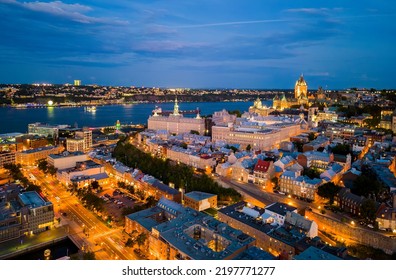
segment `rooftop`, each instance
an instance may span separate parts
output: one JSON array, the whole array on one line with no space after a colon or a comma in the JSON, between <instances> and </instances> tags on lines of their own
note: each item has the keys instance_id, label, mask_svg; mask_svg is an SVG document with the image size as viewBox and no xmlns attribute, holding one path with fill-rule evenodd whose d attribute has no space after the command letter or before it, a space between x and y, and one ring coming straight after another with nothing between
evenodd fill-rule
<instances>
[{"instance_id":1,"label":"rooftop","mask_svg":"<svg viewBox=\"0 0 396 280\"><path fill-rule=\"evenodd\" d=\"M324 251L318 248L311 246L309 248L293 258L296 260L340 260L342 259L338 257Z\"/></svg>"},{"instance_id":2,"label":"rooftop","mask_svg":"<svg viewBox=\"0 0 396 280\"><path fill-rule=\"evenodd\" d=\"M52 158L52 159L56 159L70 157L84 155L84 153L79 151L75 152L69 152L65 151L65 152L58 154L52 154L48 156Z\"/></svg>"},{"instance_id":3,"label":"rooftop","mask_svg":"<svg viewBox=\"0 0 396 280\"><path fill-rule=\"evenodd\" d=\"M19 194L19 198L21 202L24 206L28 206L30 208L35 208L44 206L49 205L53 204L52 203L44 200L37 192L33 191L28 191L30 192L26 192Z\"/></svg>"},{"instance_id":4,"label":"rooftop","mask_svg":"<svg viewBox=\"0 0 396 280\"><path fill-rule=\"evenodd\" d=\"M267 161L259 159L256 165L255 166L254 171L259 172L263 172L263 173L267 172L271 164L271 162L269 161Z\"/></svg>"},{"instance_id":5,"label":"rooftop","mask_svg":"<svg viewBox=\"0 0 396 280\"><path fill-rule=\"evenodd\" d=\"M198 201L210 198L215 196L217 195L213 194L197 191L194 191L187 193L184 195L196 201Z\"/></svg>"},{"instance_id":6,"label":"rooftop","mask_svg":"<svg viewBox=\"0 0 396 280\"><path fill-rule=\"evenodd\" d=\"M271 211L280 215L285 216L287 212L292 212L297 210L297 208L288 205L283 203L277 202L270 205L265 208L266 210Z\"/></svg>"},{"instance_id":7,"label":"rooftop","mask_svg":"<svg viewBox=\"0 0 396 280\"><path fill-rule=\"evenodd\" d=\"M42 151L45 151L54 149L58 148L55 146L48 146L44 147L41 147L33 149L27 150L20 153L26 154L30 154Z\"/></svg>"}]
</instances>

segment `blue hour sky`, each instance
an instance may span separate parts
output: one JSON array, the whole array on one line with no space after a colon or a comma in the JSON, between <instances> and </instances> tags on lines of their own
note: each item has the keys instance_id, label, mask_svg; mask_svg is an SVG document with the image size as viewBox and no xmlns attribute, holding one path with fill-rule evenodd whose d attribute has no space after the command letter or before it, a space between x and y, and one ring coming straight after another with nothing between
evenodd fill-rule
<instances>
[{"instance_id":1,"label":"blue hour sky","mask_svg":"<svg viewBox=\"0 0 396 280\"><path fill-rule=\"evenodd\" d=\"M396 1L372 0L349 1L341 0L324 1L266 0L204 0L196 1L174 0L136 0L92 0L46 1L0 0L0 83L32 83L37 82L60 83L72 83L74 79L81 79L83 84L201 88L205 87L238 88L292 88L299 75L303 73L311 90L320 86L331 89L355 87L396 88L396 53L394 49L396 45Z\"/></svg>"}]
</instances>

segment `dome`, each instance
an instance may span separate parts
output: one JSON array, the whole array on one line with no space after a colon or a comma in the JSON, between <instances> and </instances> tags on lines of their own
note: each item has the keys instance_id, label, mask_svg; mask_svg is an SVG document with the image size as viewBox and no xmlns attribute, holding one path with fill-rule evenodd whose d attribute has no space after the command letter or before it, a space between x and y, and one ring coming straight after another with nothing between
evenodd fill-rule
<instances>
[{"instance_id":1,"label":"dome","mask_svg":"<svg viewBox=\"0 0 396 280\"><path fill-rule=\"evenodd\" d=\"M262 103L260 99L259 98L258 96L254 103L254 107L257 108L262 108Z\"/></svg>"}]
</instances>

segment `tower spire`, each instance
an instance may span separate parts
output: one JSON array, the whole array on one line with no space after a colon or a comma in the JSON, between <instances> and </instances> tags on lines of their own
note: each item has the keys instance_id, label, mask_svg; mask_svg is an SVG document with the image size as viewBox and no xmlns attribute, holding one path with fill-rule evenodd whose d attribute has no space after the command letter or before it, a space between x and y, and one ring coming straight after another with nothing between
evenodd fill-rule
<instances>
[{"instance_id":1,"label":"tower spire","mask_svg":"<svg viewBox=\"0 0 396 280\"><path fill-rule=\"evenodd\" d=\"M175 97L175 101L173 115L177 116L180 115L179 111L179 107L178 103L177 96Z\"/></svg>"}]
</instances>

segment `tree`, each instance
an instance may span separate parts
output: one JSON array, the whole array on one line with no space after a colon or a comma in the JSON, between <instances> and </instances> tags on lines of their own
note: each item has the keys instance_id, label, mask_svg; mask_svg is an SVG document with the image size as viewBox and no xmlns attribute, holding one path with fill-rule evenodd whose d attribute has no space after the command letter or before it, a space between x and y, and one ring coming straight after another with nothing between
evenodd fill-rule
<instances>
[{"instance_id":1,"label":"tree","mask_svg":"<svg viewBox=\"0 0 396 280\"><path fill-rule=\"evenodd\" d=\"M346 144L337 144L336 146L331 149L334 154L347 155L351 153L351 149L350 145Z\"/></svg>"},{"instance_id":2,"label":"tree","mask_svg":"<svg viewBox=\"0 0 396 280\"><path fill-rule=\"evenodd\" d=\"M335 185L334 183L330 182L328 183L326 183L318 187L317 194L322 197L325 198L329 199L329 202L331 206L334 202L335 195L338 193L341 188L341 187Z\"/></svg>"},{"instance_id":3,"label":"tree","mask_svg":"<svg viewBox=\"0 0 396 280\"><path fill-rule=\"evenodd\" d=\"M92 190L97 190L100 186L98 181L92 181L90 184L90 188L94 189Z\"/></svg>"},{"instance_id":4,"label":"tree","mask_svg":"<svg viewBox=\"0 0 396 280\"><path fill-rule=\"evenodd\" d=\"M38 161L38 169L45 173L47 172L48 167L46 159L42 159Z\"/></svg>"},{"instance_id":5,"label":"tree","mask_svg":"<svg viewBox=\"0 0 396 280\"><path fill-rule=\"evenodd\" d=\"M191 134L199 135L199 132L195 130L191 130L190 133Z\"/></svg>"},{"instance_id":6,"label":"tree","mask_svg":"<svg viewBox=\"0 0 396 280\"><path fill-rule=\"evenodd\" d=\"M47 170L50 175L54 176L56 173L58 169L53 166L48 166Z\"/></svg>"},{"instance_id":7,"label":"tree","mask_svg":"<svg viewBox=\"0 0 396 280\"><path fill-rule=\"evenodd\" d=\"M236 115L237 117L241 117L242 114L241 113L239 110L231 110L227 112L232 115Z\"/></svg>"},{"instance_id":8,"label":"tree","mask_svg":"<svg viewBox=\"0 0 396 280\"><path fill-rule=\"evenodd\" d=\"M279 182L279 178L277 177L273 177L271 180L272 183L274 183L274 189L278 189L279 185L278 187Z\"/></svg>"},{"instance_id":9,"label":"tree","mask_svg":"<svg viewBox=\"0 0 396 280\"><path fill-rule=\"evenodd\" d=\"M362 170L362 174L355 180L353 184L353 189L352 187L351 192L357 195L362 196L369 197L370 194L375 194L376 198L383 188L382 184L378 181L376 175L369 167L363 165Z\"/></svg>"},{"instance_id":10,"label":"tree","mask_svg":"<svg viewBox=\"0 0 396 280\"><path fill-rule=\"evenodd\" d=\"M321 173L318 169L312 167L310 168L304 168L303 173L303 175L309 177L310 179L319 178Z\"/></svg>"},{"instance_id":11,"label":"tree","mask_svg":"<svg viewBox=\"0 0 396 280\"><path fill-rule=\"evenodd\" d=\"M125 243L125 247L133 247L134 243L132 239L130 238L129 237Z\"/></svg>"},{"instance_id":12,"label":"tree","mask_svg":"<svg viewBox=\"0 0 396 280\"><path fill-rule=\"evenodd\" d=\"M181 147L185 149L187 149L188 145L187 147L187 144L184 142L180 144L180 148Z\"/></svg>"},{"instance_id":13,"label":"tree","mask_svg":"<svg viewBox=\"0 0 396 280\"><path fill-rule=\"evenodd\" d=\"M315 138L315 133L312 132L308 134L308 137L309 141L313 141L316 137Z\"/></svg>"},{"instance_id":14,"label":"tree","mask_svg":"<svg viewBox=\"0 0 396 280\"><path fill-rule=\"evenodd\" d=\"M251 149L251 145L249 143L246 148L247 151L250 151Z\"/></svg>"},{"instance_id":15,"label":"tree","mask_svg":"<svg viewBox=\"0 0 396 280\"><path fill-rule=\"evenodd\" d=\"M117 181L117 184L118 188L125 189L126 187L126 183L121 181Z\"/></svg>"},{"instance_id":16,"label":"tree","mask_svg":"<svg viewBox=\"0 0 396 280\"><path fill-rule=\"evenodd\" d=\"M139 246L139 247L143 245L144 245L147 239L147 235L144 233L142 233L138 235L136 239L136 241Z\"/></svg>"},{"instance_id":17,"label":"tree","mask_svg":"<svg viewBox=\"0 0 396 280\"><path fill-rule=\"evenodd\" d=\"M361 216L370 222L374 222L376 219L376 204L373 200L369 199L367 199L362 203L361 210Z\"/></svg>"}]
</instances>

